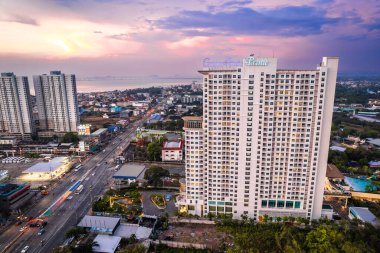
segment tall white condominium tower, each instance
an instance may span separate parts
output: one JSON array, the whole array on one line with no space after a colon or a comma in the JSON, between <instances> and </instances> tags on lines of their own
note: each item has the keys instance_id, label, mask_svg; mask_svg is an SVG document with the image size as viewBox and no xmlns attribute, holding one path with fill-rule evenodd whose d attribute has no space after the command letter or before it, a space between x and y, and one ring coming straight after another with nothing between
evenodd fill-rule
<instances>
[{"instance_id":1,"label":"tall white condominium tower","mask_svg":"<svg viewBox=\"0 0 380 253\"><path fill-rule=\"evenodd\" d=\"M31 104L30 93L28 79L26 76L16 76L12 73L1 73L0 80L0 133L4 133L8 135L13 135L23 139L29 139L34 132Z\"/></svg>"},{"instance_id":2,"label":"tall white condominium tower","mask_svg":"<svg viewBox=\"0 0 380 253\"><path fill-rule=\"evenodd\" d=\"M258 58L251 56L238 63L232 61L220 63L207 61L203 70L199 71L203 76L203 122L198 124L199 120L185 118L186 158L186 199L181 206L181 210L187 209L189 213L198 215L217 214L230 214L237 219L243 214L258 220L265 215L274 217L281 216L293 216L314 219L321 217L321 213L333 107L338 65L338 58L326 56L315 70L297 70L277 69L277 58Z\"/></svg>"},{"instance_id":3,"label":"tall white condominium tower","mask_svg":"<svg viewBox=\"0 0 380 253\"><path fill-rule=\"evenodd\" d=\"M49 75L44 74L44 75L33 76L33 80L35 89L36 97L40 126L40 130L47 130L57 132L76 132L79 121L79 116L75 75L68 75L64 74L59 71L51 71Z\"/></svg>"}]
</instances>

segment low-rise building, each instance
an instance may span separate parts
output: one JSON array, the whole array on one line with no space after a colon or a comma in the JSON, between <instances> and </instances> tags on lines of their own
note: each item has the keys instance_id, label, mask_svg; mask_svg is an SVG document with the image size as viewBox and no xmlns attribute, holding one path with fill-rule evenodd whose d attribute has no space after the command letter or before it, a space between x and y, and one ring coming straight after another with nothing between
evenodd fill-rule
<instances>
[{"instance_id":1,"label":"low-rise building","mask_svg":"<svg viewBox=\"0 0 380 253\"><path fill-rule=\"evenodd\" d=\"M181 102L185 104L196 103L194 102L202 103L203 101L203 96L201 95L185 95L181 98Z\"/></svg>"},{"instance_id":2,"label":"low-rise building","mask_svg":"<svg viewBox=\"0 0 380 253\"><path fill-rule=\"evenodd\" d=\"M378 149L380 148L380 138L367 138L366 141L371 147Z\"/></svg>"},{"instance_id":3,"label":"low-rise building","mask_svg":"<svg viewBox=\"0 0 380 253\"><path fill-rule=\"evenodd\" d=\"M58 138L62 138L66 133L67 132L57 132L50 130L39 130L37 133L38 137L41 138L51 138L57 136Z\"/></svg>"},{"instance_id":4,"label":"low-rise building","mask_svg":"<svg viewBox=\"0 0 380 253\"><path fill-rule=\"evenodd\" d=\"M183 142L181 141L172 141L168 142L164 142L162 149L162 161L182 161L183 157Z\"/></svg>"},{"instance_id":5,"label":"low-rise building","mask_svg":"<svg viewBox=\"0 0 380 253\"><path fill-rule=\"evenodd\" d=\"M374 214L366 207L350 207L349 210L349 218L352 219L358 219L362 221L362 222L366 222L371 224L375 226L379 225L379 222Z\"/></svg>"},{"instance_id":6,"label":"low-rise building","mask_svg":"<svg viewBox=\"0 0 380 253\"><path fill-rule=\"evenodd\" d=\"M30 185L20 184L0 184L0 214L5 217L12 213L13 212L18 212L24 206L28 203L32 196L32 194L30 194Z\"/></svg>"},{"instance_id":7,"label":"low-rise building","mask_svg":"<svg viewBox=\"0 0 380 253\"><path fill-rule=\"evenodd\" d=\"M325 204L323 204L322 209L321 217L327 218L327 219L331 220L333 219L334 211L331 205Z\"/></svg>"},{"instance_id":8,"label":"low-rise building","mask_svg":"<svg viewBox=\"0 0 380 253\"><path fill-rule=\"evenodd\" d=\"M0 146L5 147L13 147L17 145L18 141L17 137L13 136L1 136L0 139Z\"/></svg>"},{"instance_id":9,"label":"low-rise building","mask_svg":"<svg viewBox=\"0 0 380 253\"><path fill-rule=\"evenodd\" d=\"M126 119L130 118L133 114L133 110L131 109L127 109L125 110L120 112L120 118L125 119Z\"/></svg>"},{"instance_id":10,"label":"low-rise building","mask_svg":"<svg viewBox=\"0 0 380 253\"><path fill-rule=\"evenodd\" d=\"M81 124L83 125L79 125L77 128L78 132L78 135L85 136L87 136L91 134L91 129L92 125L90 124Z\"/></svg>"},{"instance_id":11,"label":"low-rise building","mask_svg":"<svg viewBox=\"0 0 380 253\"><path fill-rule=\"evenodd\" d=\"M92 248L92 252L107 253L114 253L117 249L120 243L121 239L121 237L117 236L104 235L100 234L96 236L96 237L94 240L95 244Z\"/></svg>"},{"instance_id":12,"label":"low-rise building","mask_svg":"<svg viewBox=\"0 0 380 253\"><path fill-rule=\"evenodd\" d=\"M128 164L124 164L113 176L113 179L115 179L115 184L121 186L119 185L129 184L129 183L138 181L140 178L142 181L144 174L145 170L145 166L146 165L126 163Z\"/></svg>"},{"instance_id":13,"label":"low-rise building","mask_svg":"<svg viewBox=\"0 0 380 253\"><path fill-rule=\"evenodd\" d=\"M103 141L106 138L108 134L108 129L106 128L101 128L91 134L91 136L95 142L99 143Z\"/></svg>"},{"instance_id":14,"label":"low-rise building","mask_svg":"<svg viewBox=\"0 0 380 253\"><path fill-rule=\"evenodd\" d=\"M118 113L122 111L123 108L119 106L114 106L110 108L110 112Z\"/></svg>"},{"instance_id":15,"label":"low-rise building","mask_svg":"<svg viewBox=\"0 0 380 253\"><path fill-rule=\"evenodd\" d=\"M331 145L330 150L341 152L345 152L346 148L338 146L332 146Z\"/></svg>"},{"instance_id":16,"label":"low-rise building","mask_svg":"<svg viewBox=\"0 0 380 253\"><path fill-rule=\"evenodd\" d=\"M41 181L52 180L60 177L62 174L67 172L72 166L74 162L68 157L56 157L51 160L47 162L41 162L34 165L22 172L22 174L20 177L21 180L32 181Z\"/></svg>"},{"instance_id":17,"label":"low-rise building","mask_svg":"<svg viewBox=\"0 0 380 253\"><path fill-rule=\"evenodd\" d=\"M93 216L85 215L82 220L81 220L77 226L79 227L83 227L88 229L92 232L103 234L108 234L112 235L120 224L120 218L109 217L97 216Z\"/></svg>"}]
</instances>

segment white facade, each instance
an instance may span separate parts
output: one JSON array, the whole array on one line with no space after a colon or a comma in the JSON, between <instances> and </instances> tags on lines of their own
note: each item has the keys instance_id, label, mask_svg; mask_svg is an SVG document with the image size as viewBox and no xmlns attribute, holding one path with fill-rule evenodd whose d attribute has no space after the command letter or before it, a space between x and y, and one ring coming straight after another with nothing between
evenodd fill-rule
<instances>
[{"instance_id":1,"label":"white facade","mask_svg":"<svg viewBox=\"0 0 380 253\"><path fill-rule=\"evenodd\" d=\"M182 161L182 150L162 150L162 161Z\"/></svg>"},{"instance_id":2,"label":"white facade","mask_svg":"<svg viewBox=\"0 0 380 253\"><path fill-rule=\"evenodd\" d=\"M58 71L51 71L49 75L45 75L33 76L40 125L41 130L51 130L55 132L76 132L79 124L79 114L77 98L77 92L75 75L66 75Z\"/></svg>"},{"instance_id":3,"label":"white facade","mask_svg":"<svg viewBox=\"0 0 380 253\"><path fill-rule=\"evenodd\" d=\"M313 219L319 218L321 214L332 115L338 63L338 59L334 57L324 57L320 65L314 70L277 70L277 58L256 58L251 56L244 59L242 64L223 66L215 64L199 72L203 75L203 109L204 113L202 130L197 130L198 136L203 137L202 144L188 139L194 131L185 128L186 134L186 175L187 185L186 190L189 213L201 215L224 213L239 218L243 213L257 220L264 215L275 216L298 216ZM188 150L203 150L203 159L188 159Z\"/></svg>"},{"instance_id":4,"label":"white facade","mask_svg":"<svg viewBox=\"0 0 380 253\"><path fill-rule=\"evenodd\" d=\"M6 133L7 135L12 134L19 136L22 138L30 138L34 131L34 126L33 122L28 79L26 76L16 76L12 73L2 73L0 79L0 132Z\"/></svg>"},{"instance_id":5,"label":"white facade","mask_svg":"<svg viewBox=\"0 0 380 253\"><path fill-rule=\"evenodd\" d=\"M202 95L183 95L185 96L181 97L181 103L185 103L187 104L191 103L198 102L202 103L203 102L203 98Z\"/></svg>"},{"instance_id":6,"label":"white facade","mask_svg":"<svg viewBox=\"0 0 380 253\"><path fill-rule=\"evenodd\" d=\"M162 161L182 161L183 157L183 148L182 141L168 141L163 144L161 157L162 159Z\"/></svg>"},{"instance_id":7,"label":"white facade","mask_svg":"<svg viewBox=\"0 0 380 253\"><path fill-rule=\"evenodd\" d=\"M202 216L204 215L204 202L205 198L204 191L207 188L204 185L205 179L204 175L203 160L204 156L203 152L204 138L204 133L202 125L203 121L201 117L195 117L189 116L183 118L184 122L185 140L185 160L186 180L185 203L179 203L181 209L184 205L186 210L192 214L196 214Z\"/></svg>"}]
</instances>

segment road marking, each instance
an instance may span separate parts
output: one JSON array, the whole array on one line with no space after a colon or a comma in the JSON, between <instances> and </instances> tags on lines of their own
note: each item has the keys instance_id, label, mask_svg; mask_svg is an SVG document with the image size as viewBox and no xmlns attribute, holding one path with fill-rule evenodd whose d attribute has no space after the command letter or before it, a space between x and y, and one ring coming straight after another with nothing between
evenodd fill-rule
<instances>
[{"instance_id":1,"label":"road marking","mask_svg":"<svg viewBox=\"0 0 380 253\"><path fill-rule=\"evenodd\" d=\"M93 160L87 160L88 164L84 164L91 168L90 163L94 163L94 166L90 169L82 176L81 181L83 181L87 176L90 172L92 170L96 170L96 166L94 162L92 161L99 161L100 159L100 163L114 154L114 151L120 146L116 146L106 154L100 153L99 154L95 156ZM67 222L71 216L72 216L76 213L74 210L74 212L70 214L63 224L57 229L55 229L55 231L53 235L47 240L43 246L37 249L39 253L48 243L57 233L59 231L60 231ZM87 197L78 200L78 204L80 204L79 202L83 202L86 198L90 197L92 200L91 191L87 192ZM123 139L117 144L121 144L125 148L130 144L129 139L126 143L122 143ZM125 133L126 135L124 140L125 140L131 135L132 135L135 130L131 130L130 132ZM88 210L84 208L82 212L81 212L79 217L83 216ZM95 184L99 183L102 177L101 178L99 174L99 177L94 177L97 179ZM33 233L29 237L24 240L24 241L28 241L32 237ZM106 170L100 170L100 174L106 172ZM86 206L90 206L91 204L92 203L88 202L87 201ZM60 199L60 198L56 201L57 203ZM75 204L76 207L80 205ZM140 120L139 123L140 124L142 120ZM75 210L79 212L81 211L79 210ZM99 188L100 192L102 189ZM132 125L135 127L135 124ZM103 192L105 192L104 188ZM19 236L23 234L21 233ZM19 237L16 239L17 241ZM103 156L103 158L100 157Z\"/></svg>"}]
</instances>

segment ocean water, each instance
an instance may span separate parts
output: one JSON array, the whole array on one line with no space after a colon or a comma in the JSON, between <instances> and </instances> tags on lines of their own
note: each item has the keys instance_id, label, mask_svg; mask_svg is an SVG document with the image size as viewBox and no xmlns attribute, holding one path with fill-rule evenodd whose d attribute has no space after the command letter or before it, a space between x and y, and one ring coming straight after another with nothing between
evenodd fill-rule
<instances>
[{"instance_id":1,"label":"ocean water","mask_svg":"<svg viewBox=\"0 0 380 253\"><path fill-rule=\"evenodd\" d=\"M353 191L364 192L365 192L365 189L366 185L372 185L372 184L369 180L365 180L349 177L345 176L345 182L355 190Z\"/></svg>"},{"instance_id":2,"label":"ocean water","mask_svg":"<svg viewBox=\"0 0 380 253\"><path fill-rule=\"evenodd\" d=\"M153 86L158 87L176 85L187 85L195 82L199 83L203 80L201 78L193 77L155 77L109 77L87 78L83 78L77 77L77 88L78 92L88 92L120 90L151 87Z\"/></svg>"}]
</instances>

